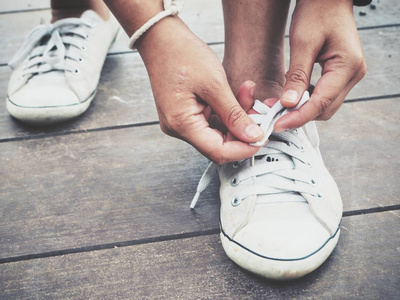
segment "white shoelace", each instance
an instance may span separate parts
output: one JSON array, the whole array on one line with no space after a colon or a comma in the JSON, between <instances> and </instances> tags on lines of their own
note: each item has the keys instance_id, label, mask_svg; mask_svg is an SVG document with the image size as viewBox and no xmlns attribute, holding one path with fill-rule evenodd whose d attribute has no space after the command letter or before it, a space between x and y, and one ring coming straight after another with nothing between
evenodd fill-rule
<instances>
[{"instance_id":1,"label":"white shoelace","mask_svg":"<svg viewBox=\"0 0 400 300\"><path fill-rule=\"evenodd\" d=\"M251 190L248 189L238 194L232 201L232 205L239 205L243 199L251 195L264 195L288 192L307 193L320 197L312 188L317 181L308 174L294 169L293 159L301 161L307 164L307 158L303 151L300 140L297 136L297 130L280 133L272 133L275 122L282 116L294 110L299 108L309 100L309 93L306 91L299 103L296 107L289 109L283 107L279 101L271 108L256 99L253 109L260 114L254 114L249 116L261 127L265 133L264 139L252 145L259 146L265 145L251 158L251 167L243 163L249 159L242 160L234 164L238 168L237 177L233 178L231 185L237 185L242 181L252 177L262 178L263 175L271 174L276 175L272 178L268 176L268 182L252 186ZM218 165L211 162L204 172L199 182L196 193L189 207L194 208L202 192L206 189L213 179L218 169ZM277 161L270 165L266 169L264 158L270 154L275 154L277 153L283 153L293 160L289 160ZM310 123L306 125L307 134L315 148L319 143L318 135L314 123ZM265 143L272 134L276 140Z\"/></svg>"},{"instance_id":2,"label":"white shoelace","mask_svg":"<svg viewBox=\"0 0 400 300\"><path fill-rule=\"evenodd\" d=\"M59 20L53 24L42 24L32 30L27 39L16 54L8 64L13 70L18 66L29 56L29 59L23 70L22 75L31 75L56 70L73 72L77 73L79 70L70 66L65 62L67 58L77 61L83 61L75 51L70 51L72 46L79 50L85 51L85 47L82 41L89 38L86 28L92 28L94 25L92 21L87 19L71 18ZM45 36L49 36L49 40L42 45L40 44Z\"/></svg>"}]
</instances>

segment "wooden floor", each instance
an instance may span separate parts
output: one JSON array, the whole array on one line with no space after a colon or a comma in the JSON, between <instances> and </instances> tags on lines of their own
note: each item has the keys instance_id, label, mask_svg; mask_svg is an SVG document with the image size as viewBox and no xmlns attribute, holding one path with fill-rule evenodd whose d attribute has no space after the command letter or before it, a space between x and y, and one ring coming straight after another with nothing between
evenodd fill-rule
<instances>
[{"instance_id":1,"label":"wooden floor","mask_svg":"<svg viewBox=\"0 0 400 300\"><path fill-rule=\"evenodd\" d=\"M375 10L369 7L354 9L369 71L364 80L352 90L342 108L330 121L318 123L326 165L338 183L344 203L344 214L341 239L333 254L318 270L299 280L282 283L266 281L244 271L231 262L222 251L218 233L219 198L217 181L204 193L195 211L188 208L207 161L188 145L161 133L146 71L138 54L127 49L127 37L123 34L112 48L106 60L95 102L83 116L73 121L46 129L30 128L9 117L5 107L8 79L11 73L6 64L17 50L27 34L42 18L49 19L48 0L3 1L0 7L0 121L0 299L400 299L400 7L398 0L374 0ZM222 10L219 0L187 1L182 17L199 36L222 58L224 44Z\"/></svg>"}]
</instances>

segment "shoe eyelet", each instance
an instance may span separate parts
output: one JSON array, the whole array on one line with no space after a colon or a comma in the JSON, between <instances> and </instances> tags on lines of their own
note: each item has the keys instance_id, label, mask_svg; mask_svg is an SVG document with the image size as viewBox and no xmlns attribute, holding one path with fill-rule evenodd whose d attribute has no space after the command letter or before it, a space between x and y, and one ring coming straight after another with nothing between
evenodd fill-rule
<instances>
[{"instance_id":1,"label":"shoe eyelet","mask_svg":"<svg viewBox=\"0 0 400 300\"><path fill-rule=\"evenodd\" d=\"M84 60L83 58L79 57L78 60L78 62L82 63Z\"/></svg>"},{"instance_id":2,"label":"shoe eyelet","mask_svg":"<svg viewBox=\"0 0 400 300\"><path fill-rule=\"evenodd\" d=\"M81 71L77 68L75 69L74 69L73 73L75 74L79 74L80 72Z\"/></svg>"},{"instance_id":3,"label":"shoe eyelet","mask_svg":"<svg viewBox=\"0 0 400 300\"><path fill-rule=\"evenodd\" d=\"M82 45L81 48L82 51L86 51L86 46Z\"/></svg>"},{"instance_id":4,"label":"shoe eyelet","mask_svg":"<svg viewBox=\"0 0 400 300\"><path fill-rule=\"evenodd\" d=\"M293 130L294 134L298 135L296 134L298 134L298 130L296 129Z\"/></svg>"},{"instance_id":5,"label":"shoe eyelet","mask_svg":"<svg viewBox=\"0 0 400 300\"><path fill-rule=\"evenodd\" d=\"M90 38L89 34L86 34L85 39L87 40L91 39Z\"/></svg>"},{"instance_id":6,"label":"shoe eyelet","mask_svg":"<svg viewBox=\"0 0 400 300\"><path fill-rule=\"evenodd\" d=\"M317 181L315 179L311 179L310 181L312 186L316 186L317 185Z\"/></svg>"},{"instance_id":7,"label":"shoe eyelet","mask_svg":"<svg viewBox=\"0 0 400 300\"><path fill-rule=\"evenodd\" d=\"M241 201L236 195L232 200L231 202L232 206L236 207L236 206L240 205Z\"/></svg>"},{"instance_id":8,"label":"shoe eyelet","mask_svg":"<svg viewBox=\"0 0 400 300\"><path fill-rule=\"evenodd\" d=\"M317 193L317 194L313 196L319 199L323 199L323 196L321 194Z\"/></svg>"},{"instance_id":9,"label":"shoe eyelet","mask_svg":"<svg viewBox=\"0 0 400 300\"><path fill-rule=\"evenodd\" d=\"M239 164L238 160L237 162L236 160L234 163L233 161L232 167L234 168L238 168Z\"/></svg>"},{"instance_id":10,"label":"shoe eyelet","mask_svg":"<svg viewBox=\"0 0 400 300\"><path fill-rule=\"evenodd\" d=\"M230 181L231 186L237 186L239 183L238 179L235 177Z\"/></svg>"}]
</instances>

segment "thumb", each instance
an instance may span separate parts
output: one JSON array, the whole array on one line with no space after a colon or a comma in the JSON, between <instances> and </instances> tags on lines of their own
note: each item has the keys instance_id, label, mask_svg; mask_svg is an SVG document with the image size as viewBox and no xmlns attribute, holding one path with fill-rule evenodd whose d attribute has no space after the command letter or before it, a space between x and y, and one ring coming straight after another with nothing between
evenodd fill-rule
<instances>
[{"instance_id":1,"label":"thumb","mask_svg":"<svg viewBox=\"0 0 400 300\"><path fill-rule=\"evenodd\" d=\"M223 88L210 90L204 93L199 93L198 96L210 105L214 112L216 113L227 128L236 138L244 142L251 143L257 142L263 138L264 134L263 130L250 118L234 96L228 84L225 84Z\"/></svg>"},{"instance_id":2,"label":"thumb","mask_svg":"<svg viewBox=\"0 0 400 300\"><path fill-rule=\"evenodd\" d=\"M256 84L253 81L249 80L243 83L240 87L237 96L240 105L247 114L254 104L254 97L253 97Z\"/></svg>"}]
</instances>

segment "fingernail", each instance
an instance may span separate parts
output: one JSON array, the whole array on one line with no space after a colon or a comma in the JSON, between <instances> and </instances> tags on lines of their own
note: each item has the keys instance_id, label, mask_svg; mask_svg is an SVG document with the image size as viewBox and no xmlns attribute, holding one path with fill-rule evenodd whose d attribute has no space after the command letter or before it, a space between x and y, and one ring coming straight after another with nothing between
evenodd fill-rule
<instances>
[{"instance_id":1,"label":"fingernail","mask_svg":"<svg viewBox=\"0 0 400 300\"><path fill-rule=\"evenodd\" d=\"M254 139L258 137L262 137L263 133L264 134L262 130L258 125L254 124L251 124L246 127L245 132L246 136L251 139Z\"/></svg>"},{"instance_id":2,"label":"fingernail","mask_svg":"<svg viewBox=\"0 0 400 300\"><path fill-rule=\"evenodd\" d=\"M282 100L283 100L290 103L297 103L298 101L298 95L297 91L293 90L287 90L284 94L282 98Z\"/></svg>"}]
</instances>

